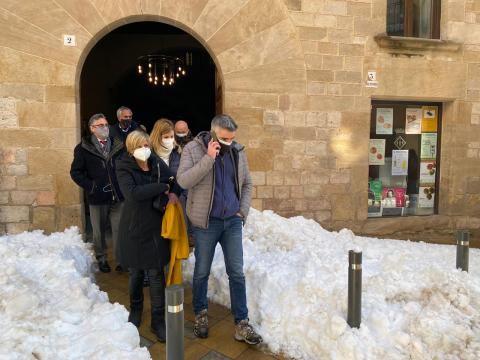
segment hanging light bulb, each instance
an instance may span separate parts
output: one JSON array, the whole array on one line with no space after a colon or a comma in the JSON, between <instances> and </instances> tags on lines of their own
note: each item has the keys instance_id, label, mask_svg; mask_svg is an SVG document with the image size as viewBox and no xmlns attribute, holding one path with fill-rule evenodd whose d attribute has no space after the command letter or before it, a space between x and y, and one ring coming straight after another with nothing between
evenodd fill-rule
<instances>
[{"instance_id":1,"label":"hanging light bulb","mask_svg":"<svg viewBox=\"0 0 480 360\"><path fill-rule=\"evenodd\" d=\"M151 68L152 66L151 62L150 64L149 62L148 67Z\"/></svg>"},{"instance_id":2,"label":"hanging light bulb","mask_svg":"<svg viewBox=\"0 0 480 360\"><path fill-rule=\"evenodd\" d=\"M156 82L158 79L158 77L156 76L154 78Z\"/></svg>"},{"instance_id":3,"label":"hanging light bulb","mask_svg":"<svg viewBox=\"0 0 480 360\"><path fill-rule=\"evenodd\" d=\"M141 74L142 74L142 66L140 65L138 65L138 73Z\"/></svg>"},{"instance_id":4,"label":"hanging light bulb","mask_svg":"<svg viewBox=\"0 0 480 360\"><path fill-rule=\"evenodd\" d=\"M178 70L179 71L183 70L182 69L179 65Z\"/></svg>"},{"instance_id":5,"label":"hanging light bulb","mask_svg":"<svg viewBox=\"0 0 480 360\"><path fill-rule=\"evenodd\" d=\"M154 83L154 85L157 85L157 80L155 80Z\"/></svg>"},{"instance_id":6,"label":"hanging light bulb","mask_svg":"<svg viewBox=\"0 0 480 360\"><path fill-rule=\"evenodd\" d=\"M186 74L185 70L182 70L182 75L186 75Z\"/></svg>"},{"instance_id":7,"label":"hanging light bulb","mask_svg":"<svg viewBox=\"0 0 480 360\"><path fill-rule=\"evenodd\" d=\"M152 77L149 77L149 82L152 82L153 81Z\"/></svg>"},{"instance_id":8,"label":"hanging light bulb","mask_svg":"<svg viewBox=\"0 0 480 360\"><path fill-rule=\"evenodd\" d=\"M180 76L179 73L176 73L176 77L178 78Z\"/></svg>"}]
</instances>

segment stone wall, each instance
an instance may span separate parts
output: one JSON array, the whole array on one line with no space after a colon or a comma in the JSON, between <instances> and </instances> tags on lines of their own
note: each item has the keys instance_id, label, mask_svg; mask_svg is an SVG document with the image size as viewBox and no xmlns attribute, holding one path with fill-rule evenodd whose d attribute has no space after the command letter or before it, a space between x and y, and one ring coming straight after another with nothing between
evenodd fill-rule
<instances>
[{"instance_id":1,"label":"stone wall","mask_svg":"<svg viewBox=\"0 0 480 360\"><path fill-rule=\"evenodd\" d=\"M182 28L205 44L221 73L224 91L224 109L240 122L239 140L246 144L255 187L253 205L260 209L273 209L286 216L301 215L315 219L329 229L347 227L364 234L446 241L456 227L480 228L480 29L480 0L442 1L441 42L392 42L385 38L386 0L134 0L130 1L98 0L17 1L0 0L0 176L0 231L15 232L26 229L40 228L50 231L81 223L81 194L68 175L74 145L79 141L79 73L89 51L97 41L111 30L128 22L150 20L163 21ZM443 102L442 160L439 215L417 218L367 220L368 146L371 99L421 100ZM365 87L366 70L377 70L379 87L371 89ZM77 47L63 47L63 33L77 36Z\"/></svg>"}]
</instances>

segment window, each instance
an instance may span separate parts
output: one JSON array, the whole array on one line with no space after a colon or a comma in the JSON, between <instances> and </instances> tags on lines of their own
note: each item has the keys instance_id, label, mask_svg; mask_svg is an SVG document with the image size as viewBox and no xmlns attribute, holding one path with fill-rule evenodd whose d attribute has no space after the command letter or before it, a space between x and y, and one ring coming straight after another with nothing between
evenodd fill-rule
<instances>
[{"instance_id":1,"label":"window","mask_svg":"<svg viewBox=\"0 0 480 360\"><path fill-rule=\"evenodd\" d=\"M391 36L416 37L421 38L440 39L440 0L387 0L387 34Z\"/></svg>"},{"instance_id":2,"label":"window","mask_svg":"<svg viewBox=\"0 0 480 360\"><path fill-rule=\"evenodd\" d=\"M440 161L441 104L435 103L372 101L372 106L369 151L368 215L368 217L382 217L437 214L438 206L438 188Z\"/></svg>"}]
</instances>

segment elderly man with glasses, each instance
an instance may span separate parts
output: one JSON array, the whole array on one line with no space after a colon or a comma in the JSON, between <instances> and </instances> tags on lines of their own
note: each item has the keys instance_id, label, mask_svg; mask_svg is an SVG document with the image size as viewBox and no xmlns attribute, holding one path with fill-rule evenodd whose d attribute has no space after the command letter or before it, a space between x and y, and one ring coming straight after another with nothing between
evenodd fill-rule
<instances>
[{"instance_id":1,"label":"elderly man with glasses","mask_svg":"<svg viewBox=\"0 0 480 360\"><path fill-rule=\"evenodd\" d=\"M74 157L71 167L70 175L74 182L84 190L88 200L95 252L100 271L105 272L111 272L106 255L106 240L105 236L107 221L110 220L115 258L118 268L121 264L120 253L117 245L118 233L123 198L116 178L115 167L115 160L123 151L124 146L122 141L110 135L108 122L103 114L95 114L90 118L88 125L91 134L83 139L74 149Z\"/></svg>"}]
</instances>

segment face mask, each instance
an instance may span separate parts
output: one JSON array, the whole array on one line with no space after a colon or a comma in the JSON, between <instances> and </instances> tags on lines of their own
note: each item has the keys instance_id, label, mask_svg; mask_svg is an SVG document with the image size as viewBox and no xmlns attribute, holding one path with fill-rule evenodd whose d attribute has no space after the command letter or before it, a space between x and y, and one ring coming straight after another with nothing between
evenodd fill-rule
<instances>
[{"instance_id":1,"label":"face mask","mask_svg":"<svg viewBox=\"0 0 480 360\"><path fill-rule=\"evenodd\" d=\"M223 140L218 139L218 143L219 142L221 147L220 148L220 154L223 155L226 153L228 153L230 150L232 142L227 142Z\"/></svg>"},{"instance_id":2,"label":"face mask","mask_svg":"<svg viewBox=\"0 0 480 360\"><path fill-rule=\"evenodd\" d=\"M122 128L126 129L126 128L130 127L130 126L132 122L132 120L128 119L123 119L119 121L121 122L120 123L122 127Z\"/></svg>"},{"instance_id":3,"label":"face mask","mask_svg":"<svg viewBox=\"0 0 480 360\"><path fill-rule=\"evenodd\" d=\"M95 134L98 138L102 139L102 140L107 138L109 135L109 127L107 126L103 127L100 127L95 129Z\"/></svg>"},{"instance_id":4,"label":"face mask","mask_svg":"<svg viewBox=\"0 0 480 360\"><path fill-rule=\"evenodd\" d=\"M136 149L133 153L133 156L137 159L141 161L145 161L150 157L151 153L151 152L150 148L146 147Z\"/></svg>"},{"instance_id":5,"label":"face mask","mask_svg":"<svg viewBox=\"0 0 480 360\"><path fill-rule=\"evenodd\" d=\"M188 133L181 133L175 134L175 139L177 143L182 145L185 144L190 141L190 132Z\"/></svg>"},{"instance_id":6,"label":"face mask","mask_svg":"<svg viewBox=\"0 0 480 360\"><path fill-rule=\"evenodd\" d=\"M162 144L165 148L169 150L173 150L174 146L174 139L172 138L167 138L169 139L164 139L162 140Z\"/></svg>"}]
</instances>

